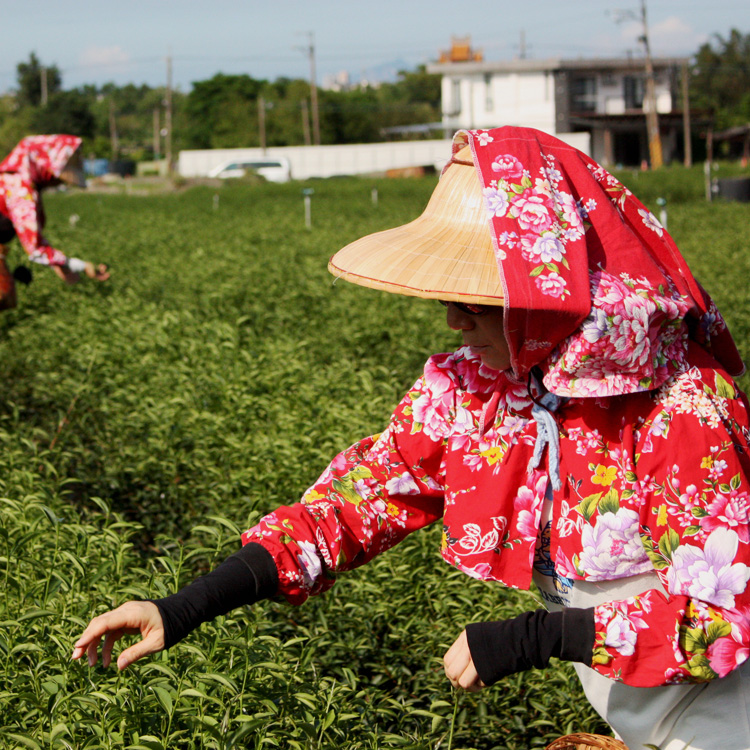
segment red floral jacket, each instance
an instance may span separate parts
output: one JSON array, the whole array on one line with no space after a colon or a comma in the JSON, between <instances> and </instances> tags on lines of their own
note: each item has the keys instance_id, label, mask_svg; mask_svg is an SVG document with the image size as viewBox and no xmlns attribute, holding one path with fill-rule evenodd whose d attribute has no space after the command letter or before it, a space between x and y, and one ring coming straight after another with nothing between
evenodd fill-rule
<instances>
[{"instance_id":1,"label":"red floral jacket","mask_svg":"<svg viewBox=\"0 0 750 750\"><path fill-rule=\"evenodd\" d=\"M561 489L553 492L552 558L560 575L579 580L606 581L656 570L668 595L654 589L629 599L605 603L596 608L596 642L591 666L605 676L637 686L706 681L726 674L746 660L750 646L750 531L748 527L750 500L749 420L746 399L712 357L691 342L685 366L656 390L606 398L569 398L558 411ZM527 469L538 431L527 386L486 367L466 348L429 358L422 376L401 401L384 433L362 440L336 457L298 504L277 509L243 534L243 543L258 542L273 555L279 572L280 592L295 605L332 586L337 572L355 568L396 544L410 533L443 517L442 558L472 577L499 581L512 588L530 587L535 543L548 481L548 471Z\"/></svg>"}]
</instances>

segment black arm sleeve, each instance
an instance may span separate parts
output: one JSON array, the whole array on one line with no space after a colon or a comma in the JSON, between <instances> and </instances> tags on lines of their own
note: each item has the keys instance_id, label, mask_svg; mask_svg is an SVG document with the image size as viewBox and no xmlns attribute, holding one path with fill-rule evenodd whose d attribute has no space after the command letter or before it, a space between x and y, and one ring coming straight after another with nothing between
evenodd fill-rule
<instances>
[{"instance_id":1,"label":"black arm sleeve","mask_svg":"<svg viewBox=\"0 0 750 750\"><path fill-rule=\"evenodd\" d=\"M510 620L469 624L466 628L468 645L477 673L484 684L489 685L508 675L535 667L542 668L547 666L551 657L591 665L595 635L594 609L569 608L559 612L551 612L541 609L525 613Z\"/></svg>"},{"instance_id":2,"label":"black arm sleeve","mask_svg":"<svg viewBox=\"0 0 750 750\"><path fill-rule=\"evenodd\" d=\"M275 595L278 588L278 573L271 554L258 543L248 543L208 574L197 579L174 594L158 600L153 600L160 612L165 630L165 649L173 646L202 623L214 618L242 605L248 605Z\"/></svg>"}]
</instances>

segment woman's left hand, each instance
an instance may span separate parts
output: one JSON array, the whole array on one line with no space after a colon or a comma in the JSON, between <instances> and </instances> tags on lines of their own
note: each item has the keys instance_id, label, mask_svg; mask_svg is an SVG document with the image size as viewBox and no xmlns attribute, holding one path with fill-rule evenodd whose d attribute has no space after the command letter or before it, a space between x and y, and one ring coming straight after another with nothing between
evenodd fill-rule
<instances>
[{"instance_id":1,"label":"woman's left hand","mask_svg":"<svg viewBox=\"0 0 750 750\"><path fill-rule=\"evenodd\" d=\"M110 277L110 273L106 264L101 263L95 266L92 262L86 262L85 272L88 278L99 281L107 281Z\"/></svg>"},{"instance_id":2,"label":"woman's left hand","mask_svg":"<svg viewBox=\"0 0 750 750\"><path fill-rule=\"evenodd\" d=\"M471 692L476 692L487 686L480 679L472 659L468 644L466 630L464 630L446 653L444 657L444 664L445 672L453 687L460 687Z\"/></svg>"}]
</instances>

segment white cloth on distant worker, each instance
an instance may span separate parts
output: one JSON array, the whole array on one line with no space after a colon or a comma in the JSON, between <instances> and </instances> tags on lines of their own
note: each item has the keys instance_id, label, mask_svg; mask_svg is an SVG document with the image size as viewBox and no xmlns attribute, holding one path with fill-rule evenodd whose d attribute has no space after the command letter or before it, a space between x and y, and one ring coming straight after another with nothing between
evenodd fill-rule
<instances>
[{"instance_id":1,"label":"white cloth on distant worker","mask_svg":"<svg viewBox=\"0 0 750 750\"><path fill-rule=\"evenodd\" d=\"M67 263L68 268L71 272L78 273L85 271L86 265L87 265L86 261L73 257L69 257Z\"/></svg>"}]
</instances>

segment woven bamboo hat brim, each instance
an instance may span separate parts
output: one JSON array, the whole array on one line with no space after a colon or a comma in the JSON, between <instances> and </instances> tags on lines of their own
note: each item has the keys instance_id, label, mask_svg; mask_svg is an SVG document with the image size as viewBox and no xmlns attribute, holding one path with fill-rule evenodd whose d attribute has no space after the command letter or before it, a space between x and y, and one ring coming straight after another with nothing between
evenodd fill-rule
<instances>
[{"instance_id":1,"label":"woven bamboo hat brim","mask_svg":"<svg viewBox=\"0 0 750 750\"><path fill-rule=\"evenodd\" d=\"M328 267L333 276L364 286L396 293L425 298L502 305L503 290L493 246L480 180L472 161L470 147L465 147L459 151L442 176L423 213L415 220L405 225L366 236L347 245L331 258Z\"/></svg>"}]
</instances>

